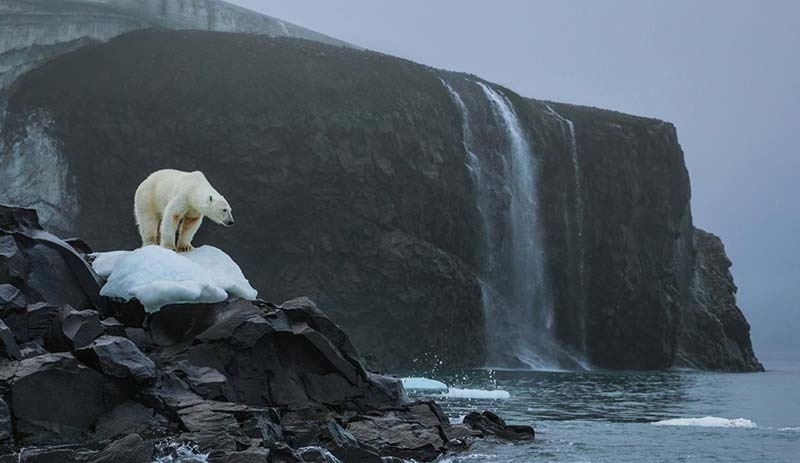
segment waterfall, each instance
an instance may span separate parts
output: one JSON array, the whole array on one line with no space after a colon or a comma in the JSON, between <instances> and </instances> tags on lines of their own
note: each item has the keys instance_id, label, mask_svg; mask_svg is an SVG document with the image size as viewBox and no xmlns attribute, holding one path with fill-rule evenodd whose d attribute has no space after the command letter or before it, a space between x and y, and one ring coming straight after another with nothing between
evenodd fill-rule
<instances>
[{"instance_id":1,"label":"waterfall","mask_svg":"<svg viewBox=\"0 0 800 463\"><path fill-rule=\"evenodd\" d=\"M578 288L577 301L578 308L577 312L578 318L577 323L579 348L582 355L586 356L587 350L586 322L588 306L586 299L586 263L584 229L584 206L583 199L582 174L577 152L577 145L574 124L571 120L564 117L550 106L546 104L547 112L558 120L562 128L568 136L571 162L573 167L574 187L574 217L576 234L569 233L566 240L570 245L570 254L575 260L575 269Z\"/></svg>"},{"instance_id":2,"label":"waterfall","mask_svg":"<svg viewBox=\"0 0 800 463\"><path fill-rule=\"evenodd\" d=\"M554 337L553 306L547 280L543 230L539 215L538 194L538 165L526 134L509 99L493 88L480 82L467 81L465 85L469 92L460 93L447 82L443 80L462 116L464 148L467 154L467 165L471 173L483 228L479 269L486 326L488 367L559 369L564 355Z\"/></svg>"}]
</instances>

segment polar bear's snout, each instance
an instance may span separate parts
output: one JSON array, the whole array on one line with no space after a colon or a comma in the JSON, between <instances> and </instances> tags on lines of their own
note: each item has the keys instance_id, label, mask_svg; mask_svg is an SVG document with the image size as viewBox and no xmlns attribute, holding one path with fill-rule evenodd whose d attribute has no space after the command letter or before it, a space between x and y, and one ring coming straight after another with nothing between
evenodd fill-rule
<instances>
[{"instance_id":1,"label":"polar bear's snout","mask_svg":"<svg viewBox=\"0 0 800 463\"><path fill-rule=\"evenodd\" d=\"M229 209L227 212L227 217L223 220L222 224L227 227L232 225L234 224L234 220L232 214L232 213Z\"/></svg>"}]
</instances>

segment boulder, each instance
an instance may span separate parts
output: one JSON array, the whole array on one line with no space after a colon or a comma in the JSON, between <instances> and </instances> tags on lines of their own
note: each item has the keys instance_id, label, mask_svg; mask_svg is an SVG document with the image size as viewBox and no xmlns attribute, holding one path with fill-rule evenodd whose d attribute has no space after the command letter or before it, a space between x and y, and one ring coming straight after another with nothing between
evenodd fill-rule
<instances>
[{"instance_id":1,"label":"boulder","mask_svg":"<svg viewBox=\"0 0 800 463\"><path fill-rule=\"evenodd\" d=\"M294 316L273 306L241 300L230 300L225 311L219 313L215 324L198 335L188 352L189 363L198 366L214 368L228 377L236 401L257 406L288 406L297 407L310 404L338 405L349 403L357 407L378 404L385 406L397 404L399 399L386 385L370 378L360 360L346 343L330 339L315 326L333 333L334 326L312 323L296 308Z\"/></svg>"},{"instance_id":2,"label":"boulder","mask_svg":"<svg viewBox=\"0 0 800 463\"><path fill-rule=\"evenodd\" d=\"M442 428L450 423L436 404L430 402L420 402L387 411L379 415L360 415L349 420L347 424L347 430L362 444L378 450L380 455L425 461L432 461L445 451L447 442Z\"/></svg>"},{"instance_id":3,"label":"boulder","mask_svg":"<svg viewBox=\"0 0 800 463\"><path fill-rule=\"evenodd\" d=\"M22 355L17 344L13 333L5 323L0 319L0 355L12 360L21 360Z\"/></svg>"},{"instance_id":4,"label":"boulder","mask_svg":"<svg viewBox=\"0 0 800 463\"><path fill-rule=\"evenodd\" d=\"M103 375L123 380L133 380L141 384L151 384L156 380L157 370L153 361L139 350L133 342L126 338L114 336L104 335L82 348L75 350L74 355L85 364L101 372Z\"/></svg>"},{"instance_id":5,"label":"boulder","mask_svg":"<svg viewBox=\"0 0 800 463\"><path fill-rule=\"evenodd\" d=\"M465 416L463 423L468 426L483 433L484 436L495 436L505 440L514 441L533 440L535 437L534 429L529 426L511 425L507 425L504 420L492 412L486 411L482 413L472 412Z\"/></svg>"},{"instance_id":6,"label":"boulder","mask_svg":"<svg viewBox=\"0 0 800 463\"><path fill-rule=\"evenodd\" d=\"M48 336L45 347L52 351L73 351L76 349L84 347L105 333L105 329L100 320L98 312L94 310L75 310L68 306L66 306L60 310L60 323L54 325L51 332Z\"/></svg>"},{"instance_id":7,"label":"boulder","mask_svg":"<svg viewBox=\"0 0 800 463\"><path fill-rule=\"evenodd\" d=\"M22 291L10 284L4 283L0 285L0 309L20 309L26 307L27 303L27 299Z\"/></svg>"},{"instance_id":8,"label":"boulder","mask_svg":"<svg viewBox=\"0 0 800 463\"><path fill-rule=\"evenodd\" d=\"M131 433L136 433L140 434L154 429L160 427L166 427L168 424L165 419L154 414L153 410L137 402L127 401L116 406L109 412L99 417L96 423L93 438L97 440L104 440Z\"/></svg>"},{"instance_id":9,"label":"boulder","mask_svg":"<svg viewBox=\"0 0 800 463\"><path fill-rule=\"evenodd\" d=\"M59 327L61 315L61 308L44 302L38 302L21 309L13 309L4 311L2 318L14 334L17 341L22 343L37 340L41 340L46 337L50 337L59 331Z\"/></svg>"},{"instance_id":10,"label":"boulder","mask_svg":"<svg viewBox=\"0 0 800 463\"><path fill-rule=\"evenodd\" d=\"M155 447L153 442L144 440L137 434L131 433L120 439L113 442L85 462L90 463L152 463Z\"/></svg>"},{"instance_id":11,"label":"boulder","mask_svg":"<svg viewBox=\"0 0 800 463\"><path fill-rule=\"evenodd\" d=\"M208 463L267 463L269 451L264 448L256 448L242 451L213 451L208 456Z\"/></svg>"},{"instance_id":12,"label":"boulder","mask_svg":"<svg viewBox=\"0 0 800 463\"><path fill-rule=\"evenodd\" d=\"M4 400L0 399L0 447L4 447L13 444L13 430L11 420L12 417L8 405Z\"/></svg>"},{"instance_id":13,"label":"boulder","mask_svg":"<svg viewBox=\"0 0 800 463\"><path fill-rule=\"evenodd\" d=\"M118 392L108 385L108 380L100 373L82 364L71 353L50 353L23 360L15 365L5 365L0 372L0 381L7 385L10 403L21 445L46 445L81 441L94 426L98 418L123 399Z\"/></svg>"},{"instance_id":14,"label":"boulder","mask_svg":"<svg viewBox=\"0 0 800 463\"><path fill-rule=\"evenodd\" d=\"M0 283L11 283L23 293L29 303L43 302L52 306L60 306L69 305L77 309L81 309L104 306L99 294L100 284L98 278L89 265L71 245L42 229L35 210L0 205Z\"/></svg>"},{"instance_id":15,"label":"boulder","mask_svg":"<svg viewBox=\"0 0 800 463\"><path fill-rule=\"evenodd\" d=\"M214 400L229 400L231 393L227 379L224 375L214 368L202 367L191 365L185 362L179 362L173 371L177 375L187 383L194 392L207 399Z\"/></svg>"},{"instance_id":16,"label":"boulder","mask_svg":"<svg viewBox=\"0 0 800 463\"><path fill-rule=\"evenodd\" d=\"M215 304L173 304L162 307L150 317L148 328L152 336L152 340L156 345L167 346L191 340L197 335L212 326L216 321L219 312L226 310L227 302L223 302Z\"/></svg>"}]
</instances>

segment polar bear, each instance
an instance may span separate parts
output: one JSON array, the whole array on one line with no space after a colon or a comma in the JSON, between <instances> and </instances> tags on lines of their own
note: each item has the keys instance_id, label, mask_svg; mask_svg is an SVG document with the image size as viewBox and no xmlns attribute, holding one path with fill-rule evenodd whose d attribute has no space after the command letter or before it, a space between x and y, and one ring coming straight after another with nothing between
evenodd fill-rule
<instances>
[{"instance_id":1,"label":"polar bear","mask_svg":"<svg viewBox=\"0 0 800 463\"><path fill-rule=\"evenodd\" d=\"M231 207L224 197L213 188L201 171L187 172L170 169L164 169L152 173L140 184L135 193L134 206L136 222L142 239L142 246L157 244L163 247L181 252L193 250L191 241L199 228L204 216L219 224L230 227L234 222Z\"/></svg>"}]
</instances>

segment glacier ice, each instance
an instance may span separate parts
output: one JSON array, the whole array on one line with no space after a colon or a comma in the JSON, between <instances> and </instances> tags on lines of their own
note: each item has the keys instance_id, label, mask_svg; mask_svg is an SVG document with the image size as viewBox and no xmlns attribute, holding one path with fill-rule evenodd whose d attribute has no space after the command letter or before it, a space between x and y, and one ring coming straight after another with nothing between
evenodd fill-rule
<instances>
[{"instance_id":1,"label":"glacier ice","mask_svg":"<svg viewBox=\"0 0 800 463\"><path fill-rule=\"evenodd\" d=\"M101 290L101 295L125 300L138 299L147 312L154 312L169 304L194 303L213 303L225 300L230 296L251 300L256 298L257 292L250 284L239 267L227 254L214 246L203 246L186 253L179 253L157 246L148 246L132 251L114 251L94 254L93 269L107 281Z\"/></svg>"}]
</instances>

